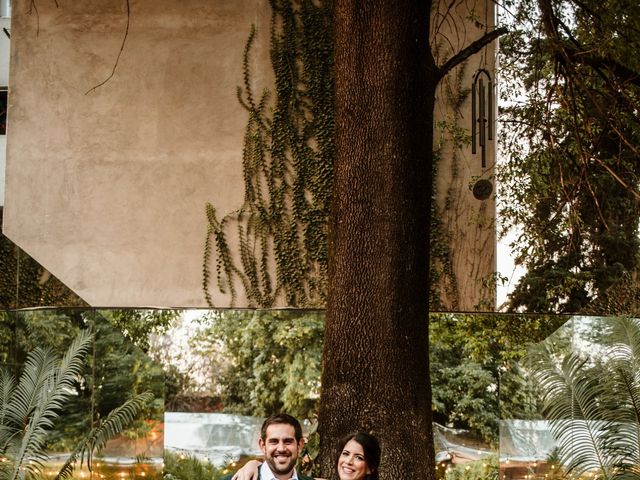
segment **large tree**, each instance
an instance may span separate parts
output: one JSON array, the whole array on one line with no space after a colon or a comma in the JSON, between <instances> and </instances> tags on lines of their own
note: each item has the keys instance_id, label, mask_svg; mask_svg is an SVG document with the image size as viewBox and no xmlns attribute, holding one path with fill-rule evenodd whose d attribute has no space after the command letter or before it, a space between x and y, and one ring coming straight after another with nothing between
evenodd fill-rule
<instances>
[{"instance_id":1,"label":"large tree","mask_svg":"<svg viewBox=\"0 0 640 480\"><path fill-rule=\"evenodd\" d=\"M503 174L505 188L503 216L509 226L519 225L521 233L516 243L517 261L528 269L511 296L511 309L540 313L594 311L601 313L628 312L637 308L614 296L630 298L638 295L637 276L640 259L640 241L638 236L640 167L639 158L640 119L638 115L640 87L640 62L636 53L640 47L640 5L636 2L617 0L538 0L538 2L513 1L513 30L501 44L504 83L509 102L504 111L506 162Z\"/></svg>"},{"instance_id":2,"label":"large tree","mask_svg":"<svg viewBox=\"0 0 640 480\"><path fill-rule=\"evenodd\" d=\"M372 1L338 0L334 3L336 152L329 240L329 285L324 346L320 422L322 474L335 477L333 442L350 430L367 429L379 437L383 446L382 478L435 478L432 439L428 346L429 220L432 186L433 111L437 84L448 70L501 33L493 30L439 67L435 62L429 43L431 1Z\"/></svg>"}]
</instances>

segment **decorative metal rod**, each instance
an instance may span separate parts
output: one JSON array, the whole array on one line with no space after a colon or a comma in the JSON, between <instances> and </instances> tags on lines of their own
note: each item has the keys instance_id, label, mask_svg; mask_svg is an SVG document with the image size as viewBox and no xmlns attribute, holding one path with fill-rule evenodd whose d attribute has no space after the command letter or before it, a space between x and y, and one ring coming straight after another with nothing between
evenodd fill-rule
<instances>
[{"instance_id":1,"label":"decorative metal rod","mask_svg":"<svg viewBox=\"0 0 640 480\"><path fill-rule=\"evenodd\" d=\"M472 142L472 155L477 153L476 141L480 145L481 151L481 162L482 168L486 168L486 144L487 140L493 140L494 107L493 102L493 83L490 73L484 69L480 69L474 74L471 95L472 93L472 110L471 114L472 120L471 130ZM485 76L489 85L485 86L483 75Z\"/></svg>"}]
</instances>

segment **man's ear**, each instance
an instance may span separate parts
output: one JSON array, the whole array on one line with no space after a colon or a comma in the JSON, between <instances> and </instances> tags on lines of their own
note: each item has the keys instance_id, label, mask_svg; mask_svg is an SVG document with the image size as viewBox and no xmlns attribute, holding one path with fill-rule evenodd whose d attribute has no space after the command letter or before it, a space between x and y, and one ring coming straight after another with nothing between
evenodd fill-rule
<instances>
[{"instance_id":1,"label":"man's ear","mask_svg":"<svg viewBox=\"0 0 640 480\"><path fill-rule=\"evenodd\" d=\"M259 447L264 454L265 452L265 445L264 440L260 437L258 442L259 446Z\"/></svg>"},{"instance_id":2,"label":"man's ear","mask_svg":"<svg viewBox=\"0 0 640 480\"><path fill-rule=\"evenodd\" d=\"M302 437L298 443L298 452L299 454L302 450L305 444L305 441L304 436L303 439Z\"/></svg>"}]
</instances>

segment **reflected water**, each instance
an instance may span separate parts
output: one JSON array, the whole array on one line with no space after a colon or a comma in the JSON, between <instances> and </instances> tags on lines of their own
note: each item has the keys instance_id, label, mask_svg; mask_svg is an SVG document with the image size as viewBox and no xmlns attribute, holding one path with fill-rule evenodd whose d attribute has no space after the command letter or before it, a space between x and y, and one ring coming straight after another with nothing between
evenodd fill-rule
<instances>
[{"instance_id":1,"label":"reflected water","mask_svg":"<svg viewBox=\"0 0 640 480\"><path fill-rule=\"evenodd\" d=\"M242 456L259 456L261 452L258 447L262 418L218 413L200 413L166 412L164 416L165 422L165 449L181 454L191 455L210 462L216 466L221 467Z\"/></svg>"}]
</instances>

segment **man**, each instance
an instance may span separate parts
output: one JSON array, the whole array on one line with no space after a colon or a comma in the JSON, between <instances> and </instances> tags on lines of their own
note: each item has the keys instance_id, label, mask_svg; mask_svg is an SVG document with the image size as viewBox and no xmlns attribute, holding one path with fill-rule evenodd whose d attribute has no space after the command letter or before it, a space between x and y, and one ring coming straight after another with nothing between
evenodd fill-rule
<instances>
[{"instance_id":1,"label":"man","mask_svg":"<svg viewBox=\"0 0 640 480\"><path fill-rule=\"evenodd\" d=\"M261 436L259 440L259 446L263 453L265 461L261 465L258 472L258 480L313 480L312 478L297 474L296 467L297 461L304 445L301 426L297 419L287 414L280 413L269 417L263 423L261 429ZM232 479L229 475L225 480Z\"/></svg>"}]
</instances>

